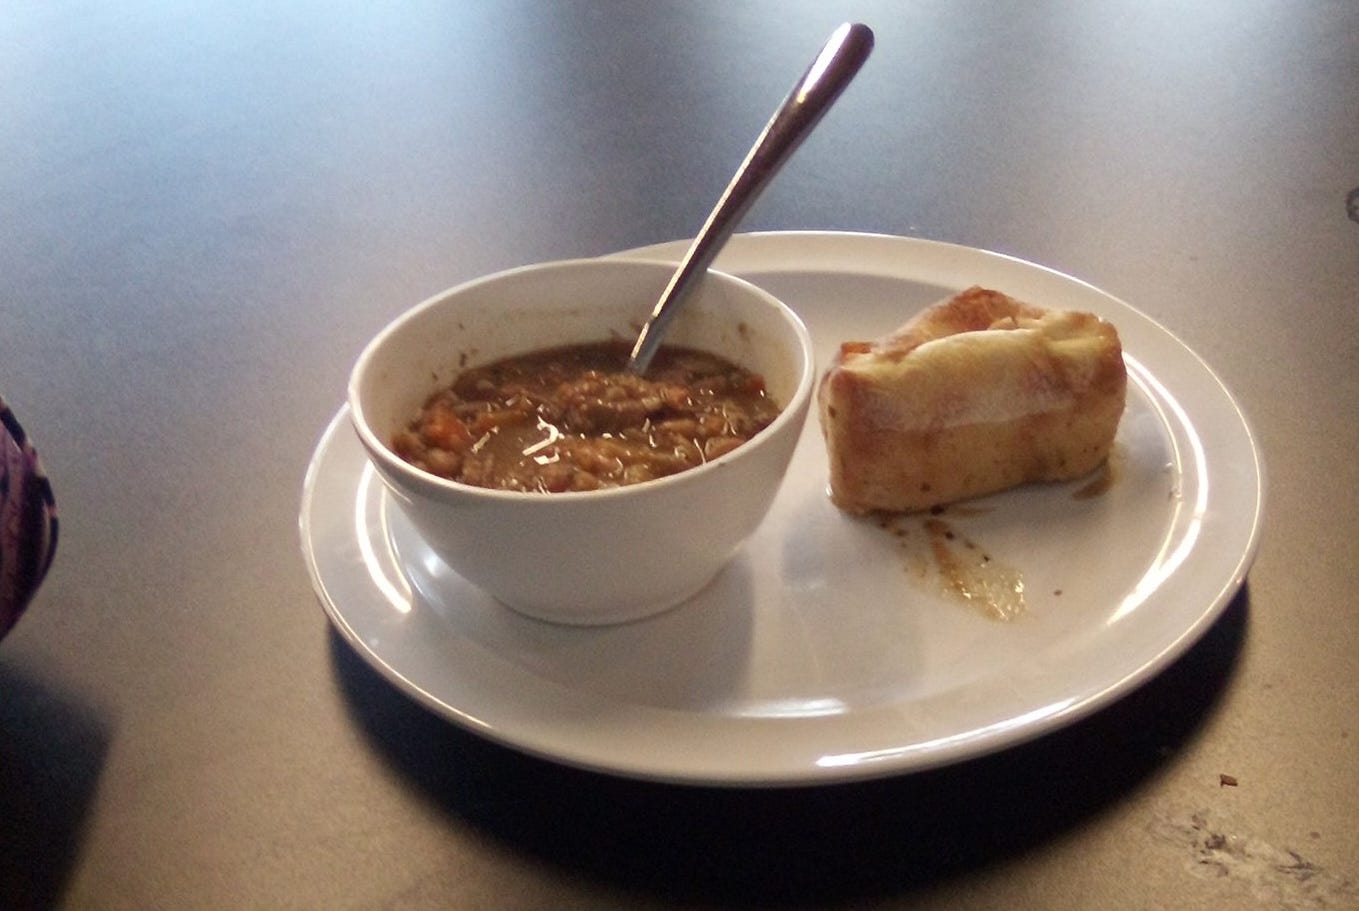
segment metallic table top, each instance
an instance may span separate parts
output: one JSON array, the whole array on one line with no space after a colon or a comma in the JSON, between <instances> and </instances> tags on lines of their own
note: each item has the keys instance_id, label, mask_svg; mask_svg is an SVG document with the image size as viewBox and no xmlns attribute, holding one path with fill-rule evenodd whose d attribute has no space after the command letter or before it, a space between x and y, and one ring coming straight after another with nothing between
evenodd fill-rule
<instances>
[{"instance_id":1,"label":"metallic table top","mask_svg":"<svg viewBox=\"0 0 1359 911\"><path fill-rule=\"evenodd\" d=\"M1341 2L1073 3L478 2L365 7L314 2L133 3L17 3L0 12L0 394L32 434L53 483L62 525L56 562L28 612L0 646L0 908L666 908L670 907L1359 908L1358 616L1351 587L1359 524L1359 5ZM1238 398L1259 440L1268 480L1262 543L1245 587L1194 648L1134 693L1074 725L1016 748L942 769L850 784L768 789L685 787L600 775L517 753L437 718L387 683L334 634L318 606L297 544L301 479L363 342L400 311L451 284L517 264L593 255L692 236L782 94L833 27L853 19L873 26L878 43L864 71L747 216L741 230L834 229L936 239L1009 254L1082 278L1141 309L1201 354Z\"/></svg>"}]
</instances>

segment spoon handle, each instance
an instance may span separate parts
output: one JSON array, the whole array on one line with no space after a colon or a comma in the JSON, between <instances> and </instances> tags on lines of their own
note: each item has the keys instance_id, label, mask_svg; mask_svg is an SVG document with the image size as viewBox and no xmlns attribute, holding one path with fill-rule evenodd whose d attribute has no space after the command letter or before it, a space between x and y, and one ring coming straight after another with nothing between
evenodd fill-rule
<instances>
[{"instance_id":1,"label":"spoon handle","mask_svg":"<svg viewBox=\"0 0 1359 911\"><path fill-rule=\"evenodd\" d=\"M765 127L730 182L659 299L632 349L627 368L638 375L645 372L659 345L665 329L695 278L704 273L757 197L818 122L861 68L873 48L873 33L866 25L846 23L837 29Z\"/></svg>"}]
</instances>

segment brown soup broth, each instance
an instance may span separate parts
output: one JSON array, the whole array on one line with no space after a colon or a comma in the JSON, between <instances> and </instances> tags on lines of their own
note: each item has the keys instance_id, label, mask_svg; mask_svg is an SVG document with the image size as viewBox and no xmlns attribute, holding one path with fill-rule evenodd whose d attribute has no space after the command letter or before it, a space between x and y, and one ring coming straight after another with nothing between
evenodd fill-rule
<instances>
[{"instance_id":1,"label":"brown soup broth","mask_svg":"<svg viewBox=\"0 0 1359 911\"><path fill-rule=\"evenodd\" d=\"M590 490L638 483L691 469L738 447L772 422L781 409L766 393L762 377L716 355L680 346L662 346L643 378L625 370L630 347L618 340L540 350L465 370L449 387L434 392L408 427L394 435L392 447L406 461L433 474L470 485L516 491L551 492Z\"/></svg>"}]
</instances>

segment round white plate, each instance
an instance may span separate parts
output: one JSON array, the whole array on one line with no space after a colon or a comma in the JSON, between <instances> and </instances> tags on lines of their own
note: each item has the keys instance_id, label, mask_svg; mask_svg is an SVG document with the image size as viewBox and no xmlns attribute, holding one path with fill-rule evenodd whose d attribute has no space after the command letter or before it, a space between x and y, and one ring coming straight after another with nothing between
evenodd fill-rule
<instances>
[{"instance_id":1,"label":"round white plate","mask_svg":"<svg viewBox=\"0 0 1359 911\"><path fill-rule=\"evenodd\" d=\"M815 417L809 419L781 494L757 534L709 588L682 606L655 618L622 626L586 629L548 625L506 610L458 577L428 550L388 499L341 412L323 435L306 478L300 520L304 553L325 611L347 642L397 687L444 717L518 749L582 767L647 779L723 785L807 784L864 778L924 769L991 752L1068 724L1134 688L1186 650L1223 610L1242 583L1257 546L1263 481L1258 452L1242 412L1208 367L1171 334L1139 312L1080 281L1022 261L969 248L900 237L819 233L737 235L716 264L772 290L806 319L823 366L843 340L880 337L926 304L976 283L1043 305L1093 311L1118 326L1129 366L1129 401L1116 444L1117 480L1099 497L1077 497L1081 483L1026 487L972 503L943 517L957 533L1023 575L1027 611L1011 623L988 619L932 577L923 518L899 520L892 529L841 514L827 499L825 455ZM678 259L685 245L669 244L619 255Z\"/></svg>"}]
</instances>

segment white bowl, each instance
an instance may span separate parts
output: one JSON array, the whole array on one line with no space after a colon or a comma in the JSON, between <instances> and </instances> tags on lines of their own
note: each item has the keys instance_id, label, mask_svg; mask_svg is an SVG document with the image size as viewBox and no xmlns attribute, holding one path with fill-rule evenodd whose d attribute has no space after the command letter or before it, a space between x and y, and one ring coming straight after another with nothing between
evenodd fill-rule
<instances>
[{"instance_id":1,"label":"white bowl","mask_svg":"<svg viewBox=\"0 0 1359 911\"><path fill-rule=\"evenodd\" d=\"M468 282L425 301L384 328L361 353L350 378L348 398L353 426L393 498L430 546L455 572L513 609L541 619L574 624L604 624L640 618L670 608L698 592L717 574L763 519L780 485L807 414L815 371L809 334L797 315L770 294L740 279L712 271L702 278L668 331L664 342L710 351L764 376L769 395L784 408L774 422L745 444L705 465L641 484L585 492L529 493L478 488L436 477L405 462L388 447L393 434L409 422L429 395L468 367L536 349L615 338L632 339L675 269L670 263L590 259L526 266Z\"/></svg>"}]
</instances>

